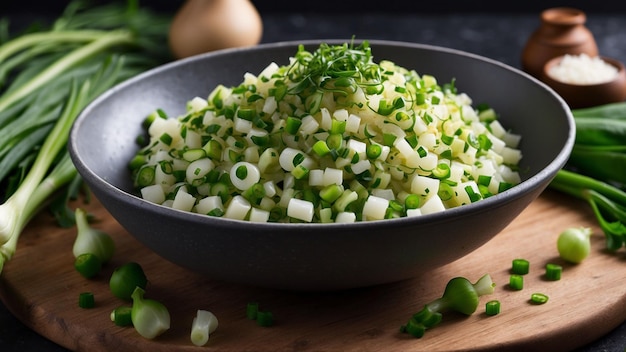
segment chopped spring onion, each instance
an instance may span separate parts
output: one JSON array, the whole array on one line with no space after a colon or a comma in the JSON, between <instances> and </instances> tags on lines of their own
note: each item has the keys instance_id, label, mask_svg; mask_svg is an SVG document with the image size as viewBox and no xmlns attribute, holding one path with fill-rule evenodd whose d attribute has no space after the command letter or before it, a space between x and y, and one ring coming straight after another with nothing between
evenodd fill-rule
<instances>
[{"instance_id":1,"label":"chopped spring onion","mask_svg":"<svg viewBox=\"0 0 626 352\"><path fill-rule=\"evenodd\" d=\"M486 303L485 308L485 312L488 316L492 316L497 315L500 313L501 305L500 301L496 300L491 300Z\"/></svg>"},{"instance_id":2,"label":"chopped spring onion","mask_svg":"<svg viewBox=\"0 0 626 352\"><path fill-rule=\"evenodd\" d=\"M142 267L137 262L129 262L116 268L111 275L109 282L110 289L114 296L127 301L131 301L133 292L138 287L145 289L148 281Z\"/></svg>"},{"instance_id":3,"label":"chopped spring onion","mask_svg":"<svg viewBox=\"0 0 626 352\"><path fill-rule=\"evenodd\" d=\"M183 210L240 220L283 222L317 222L370 221L426 214L479 201L518 184L522 180L517 170L521 152L517 149L520 138L501 125L495 112L488 118L481 117L481 110L473 107L469 95L457 92L454 83L439 85L434 77L401 67L387 59L375 63L368 41L358 45L321 45L311 53L300 47L287 66L271 63L257 75L247 72L241 85L233 87L219 85L205 97L192 97L184 115L170 119L153 119L147 128L150 139L129 162L137 192L143 195L148 187L159 184L165 194L145 199ZM223 208L218 211L200 205L204 198L217 195L210 190L219 183L223 189L220 194ZM254 202L245 195L258 184L271 186L272 194L260 194ZM161 177L157 165L165 161L172 167L171 172ZM187 192L186 198L195 203L172 203L179 192ZM339 181L329 181L325 175L336 170L341 174ZM178 172L187 173L187 180L182 180L174 176ZM384 197L377 196L378 191L390 192ZM205 167L195 164L207 160ZM219 181L211 177L217 172Z\"/></svg>"},{"instance_id":4,"label":"chopped spring onion","mask_svg":"<svg viewBox=\"0 0 626 352\"><path fill-rule=\"evenodd\" d=\"M131 295L133 302L131 312L132 323L136 331L142 336L148 339L153 339L162 334L170 328L170 315L168 309L161 302L151 299L144 298L145 290L137 286Z\"/></svg>"},{"instance_id":5,"label":"chopped spring onion","mask_svg":"<svg viewBox=\"0 0 626 352\"><path fill-rule=\"evenodd\" d=\"M551 281L557 281L561 279L562 270L563 270L562 266L557 264L549 263L545 265L545 273L546 279L550 280Z\"/></svg>"},{"instance_id":6,"label":"chopped spring onion","mask_svg":"<svg viewBox=\"0 0 626 352\"><path fill-rule=\"evenodd\" d=\"M495 284L492 280L490 275L486 274L473 284L465 278L461 277L457 277L450 280L446 286L444 293L441 297L432 301L424 306L422 310L414 314L405 325L401 326L401 331L409 334L417 338L421 338L425 334L426 330L431 328L440 323L443 317L443 312L447 310L452 310L466 315L470 315L474 313L478 306L480 296L494 293Z\"/></svg>"},{"instance_id":7,"label":"chopped spring onion","mask_svg":"<svg viewBox=\"0 0 626 352\"><path fill-rule=\"evenodd\" d=\"M259 309L259 304L256 302L249 302L246 307L246 317L251 320L255 320L257 318L257 314Z\"/></svg>"},{"instance_id":8,"label":"chopped spring onion","mask_svg":"<svg viewBox=\"0 0 626 352\"><path fill-rule=\"evenodd\" d=\"M91 278L98 274L102 267L102 262L99 257L91 253L84 253L75 258L74 264L75 268L83 277L87 278Z\"/></svg>"},{"instance_id":9,"label":"chopped spring onion","mask_svg":"<svg viewBox=\"0 0 626 352\"><path fill-rule=\"evenodd\" d=\"M258 311L257 313L257 317L256 319L257 325L264 327L268 327L274 325L274 317L272 312L266 311Z\"/></svg>"},{"instance_id":10,"label":"chopped spring onion","mask_svg":"<svg viewBox=\"0 0 626 352\"><path fill-rule=\"evenodd\" d=\"M534 304L543 304L547 302L549 298L548 296L542 293L534 293L532 294L531 295L530 302Z\"/></svg>"},{"instance_id":11,"label":"chopped spring onion","mask_svg":"<svg viewBox=\"0 0 626 352\"><path fill-rule=\"evenodd\" d=\"M91 292L83 292L79 294L79 301L78 303L80 308L89 309L94 307L95 305L95 298L93 293Z\"/></svg>"},{"instance_id":12,"label":"chopped spring onion","mask_svg":"<svg viewBox=\"0 0 626 352\"><path fill-rule=\"evenodd\" d=\"M509 287L514 290L522 290L524 286L524 277L521 275L515 274L511 274L509 280Z\"/></svg>"},{"instance_id":13,"label":"chopped spring onion","mask_svg":"<svg viewBox=\"0 0 626 352\"><path fill-rule=\"evenodd\" d=\"M197 346L204 346L208 342L210 333L214 332L218 326L218 321L216 316L212 312L204 310L198 310L197 313L192 322L190 337L192 343Z\"/></svg>"},{"instance_id":14,"label":"chopped spring onion","mask_svg":"<svg viewBox=\"0 0 626 352\"><path fill-rule=\"evenodd\" d=\"M529 273L529 269L530 265L529 266L529 261L525 259L517 258L512 261L512 273L514 274L521 275L525 275Z\"/></svg>"},{"instance_id":15,"label":"chopped spring onion","mask_svg":"<svg viewBox=\"0 0 626 352\"><path fill-rule=\"evenodd\" d=\"M128 306L119 306L112 311L110 317L116 326L122 326L120 327L128 326L132 326L132 307Z\"/></svg>"}]
</instances>

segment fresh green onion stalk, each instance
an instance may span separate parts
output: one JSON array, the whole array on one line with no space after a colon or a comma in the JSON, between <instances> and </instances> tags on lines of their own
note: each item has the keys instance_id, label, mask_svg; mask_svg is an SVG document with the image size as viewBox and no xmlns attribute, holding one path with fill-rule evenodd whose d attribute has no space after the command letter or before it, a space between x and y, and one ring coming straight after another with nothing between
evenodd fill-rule
<instances>
[{"instance_id":1,"label":"fresh green onion stalk","mask_svg":"<svg viewBox=\"0 0 626 352\"><path fill-rule=\"evenodd\" d=\"M626 102L621 102L581 109L572 110L576 127L576 138L572 152L564 169L560 170L550 184L551 188L586 201L592 209L599 225L605 235L606 241L606 248L610 251L615 251L626 245Z\"/></svg>"},{"instance_id":2,"label":"fresh green onion stalk","mask_svg":"<svg viewBox=\"0 0 626 352\"><path fill-rule=\"evenodd\" d=\"M133 76L170 60L172 56L162 43L166 42L170 17L154 14L139 7L137 0L128 0L125 6L118 3L89 8L83 1L75 0L70 2L62 15L49 26L44 25L23 34L5 33L0 44L0 196L2 203L0 207L0 272L16 251L18 237L30 220L45 207L59 207L52 210L61 226L68 226L75 220L60 217L72 217L66 201L56 201L69 193L68 189L79 177L65 148L72 123L85 106L106 90Z\"/></svg>"},{"instance_id":3,"label":"fresh green onion stalk","mask_svg":"<svg viewBox=\"0 0 626 352\"><path fill-rule=\"evenodd\" d=\"M478 306L480 296L491 294L494 292L495 284L489 274L486 274L473 284L468 279L461 277L457 277L450 280L445 289L443 296L425 305L423 309L411 317L405 326L401 326L401 331L408 333L418 338L422 338L426 330L432 328L441 322L443 316L443 312L451 310L467 315L473 314L476 310Z\"/></svg>"}]
</instances>

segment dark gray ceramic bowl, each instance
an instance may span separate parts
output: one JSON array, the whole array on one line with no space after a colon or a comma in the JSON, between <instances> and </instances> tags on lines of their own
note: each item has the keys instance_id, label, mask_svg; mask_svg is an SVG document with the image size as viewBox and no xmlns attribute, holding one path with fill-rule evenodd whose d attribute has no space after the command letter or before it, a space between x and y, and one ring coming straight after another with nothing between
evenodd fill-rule
<instances>
[{"instance_id":1,"label":"dark gray ceramic bowl","mask_svg":"<svg viewBox=\"0 0 626 352\"><path fill-rule=\"evenodd\" d=\"M108 91L87 107L77 119L71 132L69 146L72 158L78 170L93 192L115 219L143 244L167 260L218 280L281 289L306 290L334 290L360 287L397 281L413 277L461 258L490 240L523 211L547 186L555 174L565 163L572 148L575 132L573 119L565 102L548 87L520 71L495 61L455 50L418 44L383 41L370 41L375 60L389 59L418 73L435 75L440 83L455 80L459 91L468 93L475 103L487 102L500 113L502 124L522 135L522 183L502 193L473 204L419 217L348 224L261 224L211 217L175 210L148 202L134 195L127 164L136 151L135 138L141 131L141 122L148 113L160 106L172 116L182 114L186 101L195 96L206 96L217 84L238 85L245 72L258 73L271 62L285 65L301 43L313 51L321 41L266 44L249 48L214 52L167 64L132 79ZM327 40L331 44L346 41Z\"/></svg>"}]
</instances>

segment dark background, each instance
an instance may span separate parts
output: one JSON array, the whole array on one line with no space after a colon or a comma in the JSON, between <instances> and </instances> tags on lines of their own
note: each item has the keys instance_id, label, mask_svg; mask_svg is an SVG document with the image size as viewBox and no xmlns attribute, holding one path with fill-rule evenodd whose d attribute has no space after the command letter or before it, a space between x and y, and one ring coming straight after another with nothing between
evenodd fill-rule
<instances>
[{"instance_id":1,"label":"dark background","mask_svg":"<svg viewBox=\"0 0 626 352\"><path fill-rule=\"evenodd\" d=\"M348 16L352 16L361 12L390 12L423 14L424 13L462 13L466 12L477 13L511 12L528 13L536 13L548 7L564 6L575 7L587 12L626 12L626 1L602 1L592 0L558 1L553 0L545 1L536 0L528 1L487 0L483 1L453 0L444 1L438 0L388 0L377 2L358 0L325 0L309 1L287 0L251 0L260 12L292 12L297 11L336 14L340 13ZM18 12L41 13L60 12L67 5L68 1L52 0L1 0L0 5L0 17L9 12ZM140 0L140 4L149 6L159 11L174 11L182 5L183 0ZM91 3L104 3L107 1L97 0Z\"/></svg>"}]
</instances>

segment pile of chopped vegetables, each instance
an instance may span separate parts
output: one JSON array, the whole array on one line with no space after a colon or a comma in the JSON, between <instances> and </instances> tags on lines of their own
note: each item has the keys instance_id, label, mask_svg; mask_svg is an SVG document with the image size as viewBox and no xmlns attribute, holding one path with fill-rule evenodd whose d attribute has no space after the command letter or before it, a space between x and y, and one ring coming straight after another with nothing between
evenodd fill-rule
<instances>
[{"instance_id":1,"label":"pile of chopped vegetables","mask_svg":"<svg viewBox=\"0 0 626 352\"><path fill-rule=\"evenodd\" d=\"M322 45L311 53L301 45L288 65L269 64L259 75L246 73L242 83L236 87L217 86L206 98L190 97L185 115L169 119L166 113L158 108L145 120L150 139L130 163L136 188L144 199L177 209L233 219L260 222L349 222L387 219L432 213L478 201L507 189L520 182L517 166L522 156L518 146L520 136L510 132L500 124L495 111L487 105L473 107L471 98L466 93L458 93L454 83L439 85L435 77L401 67L390 61L374 62L370 45L366 41L360 44Z\"/></svg>"}]
</instances>

